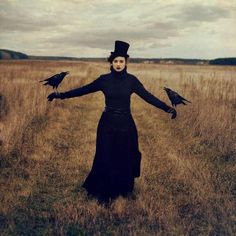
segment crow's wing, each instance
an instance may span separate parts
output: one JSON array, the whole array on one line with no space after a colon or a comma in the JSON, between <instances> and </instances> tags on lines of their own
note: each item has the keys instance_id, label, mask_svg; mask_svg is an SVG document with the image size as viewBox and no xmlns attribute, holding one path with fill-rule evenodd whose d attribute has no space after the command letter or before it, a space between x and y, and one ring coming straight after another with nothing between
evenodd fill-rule
<instances>
[{"instance_id":1,"label":"crow's wing","mask_svg":"<svg viewBox=\"0 0 236 236\"><path fill-rule=\"evenodd\" d=\"M57 77L60 75L58 74L56 74L44 80L40 81L41 82L52 81Z\"/></svg>"},{"instance_id":2,"label":"crow's wing","mask_svg":"<svg viewBox=\"0 0 236 236\"><path fill-rule=\"evenodd\" d=\"M179 95L179 97L183 100L188 102L191 103L191 102Z\"/></svg>"},{"instance_id":3,"label":"crow's wing","mask_svg":"<svg viewBox=\"0 0 236 236\"><path fill-rule=\"evenodd\" d=\"M167 95L170 100L173 99L173 94L171 92L167 91L166 90Z\"/></svg>"},{"instance_id":4,"label":"crow's wing","mask_svg":"<svg viewBox=\"0 0 236 236\"><path fill-rule=\"evenodd\" d=\"M175 93L171 93L169 97L170 100L172 104L172 106L175 106L179 104L183 103L183 102L179 95Z\"/></svg>"},{"instance_id":5,"label":"crow's wing","mask_svg":"<svg viewBox=\"0 0 236 236\"><path fill-rule=\"evenodd\" d=\"M192 103L186 99L177 93L178 92L172 91L174 96L176 96L176 99L178 96L178 100L179 99Z\"/></svg>"},{"instance_id":6,"label":"crow's wing","mask_svg":"<svg viewBox=\"0 0 236 236\"><path fill-rule=\"evenodd\" d=\"M173 100L173 104L176 105L183 103L182 102L182 101L179 97L175 97Z\"/></svg>"},{"instance_id":7,"label":"crow's wing","mask_svg":"<svg viewBox=\"0 0 236 236\"><path fill-rule=\"evenodd\" d=\"M191 102L184 98L176 92L172 90L169 92L170 97L169 95L169 98L174 100L175 102L182 103L183 100L191 103Z\"/></svg>"},{"instance_id":8,"label":"crow's wing","mask_svg":"<svg viewBox=\"0 0 236 236\"><path fill-rule=\"evenodd\" d=\"M172 101L173 99L173 101L176 100L177 97L176 94L177 93L169 92L167 94L170 100Z\"/></svg>"},{"instance_id":9,"label":"crow's wing","mask_svg":"<svg viewBox=\"0 0 236 236\"><path fill-rule=\"evenodd\" d=\"M48 79L48 81L56 81L60 78L60 74L57 74L53 76Z\"/></svg>"},{"instance_id":10,"label":"crow's wing","mask_svg":"<svg viewBox=\"0 0 236 236\"><path fill-rule=\"evenodd\" d=\"M62 80L62 79L60 75L57 75L53 76L49 81L48 79L48 84L52 85L53 86L58 86Z\"/></svg>"}]
</instances>

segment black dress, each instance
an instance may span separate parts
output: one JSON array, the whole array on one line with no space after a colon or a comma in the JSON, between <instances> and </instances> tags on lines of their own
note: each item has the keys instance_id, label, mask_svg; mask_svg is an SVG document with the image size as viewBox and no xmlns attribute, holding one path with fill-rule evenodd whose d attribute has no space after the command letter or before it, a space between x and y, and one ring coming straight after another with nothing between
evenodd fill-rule
<instances>
[{"instance_id":1,"label":"black dress","mask_svg":"<svg viewBox=\"0 0 236 236\"><path fill-rule=\"evenodd\" d=\"M102 91L105 96L105 103L106 107L101 116L97 129L96 150L92 168L83 185L89 194L101 200L107 200L121 195L125 196L133 190L134 184L134 178L140 175L141 154L139 150L137 129L130 111L130 98L132 93L136 93L147 102L167 112L171 108L147 91L139 80L134 75L127 73L126 68L121 72L117 72L111 68L111 73L102 75L91 83L81 87L61 94L62 99L80 96L97 91Z\"/></svg>"}]
</instances>

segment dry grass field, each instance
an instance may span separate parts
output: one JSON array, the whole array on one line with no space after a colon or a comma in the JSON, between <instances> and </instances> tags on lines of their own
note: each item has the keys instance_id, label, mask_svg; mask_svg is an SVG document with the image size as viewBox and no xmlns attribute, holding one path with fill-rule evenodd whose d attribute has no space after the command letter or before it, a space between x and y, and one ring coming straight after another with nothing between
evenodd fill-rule
<instances>
[{"instance_id":1,"label":"dry grass field","mask_svg":"<svg viewBox=\"0 0 236 236\"><path fill-rule=\"evenodd\" d=\"M61 71L70 71L70 75L65 78L58 91L64 91L87 84L97 78L100 74L107 73L109 65L103 63L37 61L0 61L0 193L0 235L212 235L236 235L235 194L236 184L236 67L133 64L128 65L128 71L136 75L148 90L159 98L169 104L168 98L163 90L164 86L172 88L193 102L186 106L177 106L178 118L172 121L169 115L148 104L136 95L132 95L132 113L138 129L140 149L142 153L142 169L141 177L136 179L134 195L127 199L120 197L108 207L99 204L93 199L88 198L81 186L91 167L94 156L97 124L104 107L104 95L99 92L72 99L47 102L46 97L53 89L41 85L39 81Z\"/></svg>"}]
</instances>

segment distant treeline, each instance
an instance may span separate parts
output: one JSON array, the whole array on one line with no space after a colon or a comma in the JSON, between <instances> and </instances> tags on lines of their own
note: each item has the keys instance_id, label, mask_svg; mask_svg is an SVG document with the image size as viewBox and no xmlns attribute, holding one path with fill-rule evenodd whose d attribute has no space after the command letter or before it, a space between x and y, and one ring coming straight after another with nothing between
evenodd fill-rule
<instances>
[{"instance_id":1,"label":"distant treeline","mask_svg":"<svg viewBox=\"0 0 236 236\"><path fill-rule=\"evenodd\" d=\"M130 62L136 63L157 64L180 64L201 65L208 65L206 64L215 65L236 65L236 58L220 58L211 60L197 59L193 59L171 58L130 58ZM76 61L95 61L99 62L99 61L103 62L107 61L107 58L85 58L69 57L47 56L37 56L27 55L23 53L5 49L0 49L0 60L3 59L7 60L12 59L20 59L41 60L67 60Z\"/></svg>"},{"instance_id":2,"label":"distant treeline","mask_svg":"<svg viewBox=\"0 0 236 236\"><path fill-rule=\"evenodd\" d=\"M210 59L209 64L216 65L236 65L236 58L216 58L218 59L211 60Z\"/></svg>"},{"instance_id":3,"label":"distant treeline","mask_svg":"<svg viewBox=\"0 0 236 236\"><path fill-rule=\"evenodd\" d=\"M150 64L154 63L161 64L192 64L190 65L197 64L208 64L209 60L197 59L191 59L173 58L140 58L131 58L130 61L136 63L145 63Z\"/></svg>"},{"instance_id":4,"label":"distant treeline","mask_svg":"<svg viewBox=\"0 0 236 236\"><path fill-rule=\"evenodd\" d=\"M67 57L51 56L29 56L29 59L32 60L68 60L71 61L69 60L77 61L81 59L74 57Z\"/></svg>"}]
</instances>

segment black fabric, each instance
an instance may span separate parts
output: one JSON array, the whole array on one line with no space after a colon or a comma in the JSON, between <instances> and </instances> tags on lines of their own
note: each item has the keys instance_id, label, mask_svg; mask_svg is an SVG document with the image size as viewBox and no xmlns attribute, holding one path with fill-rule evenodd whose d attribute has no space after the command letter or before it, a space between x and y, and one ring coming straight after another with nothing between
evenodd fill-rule
<instances>
[{"instance_id":1,"label":"black fabric","mask_svg":"<svg viewBox=\"0 0 236 236\"><path fill-rule=\"evenodd\" d=\"M96 151L92 169L82 186L91 194L101 199L106 200L110 198L114 198L120 195L126 196L130 192L132 192L134 185L134 178L140 176L140 164L141 154L138 147L138 137L135 124L131 114L118 114L111 112L103 112L99 122L97 130Z\"/></svg>"},{"instance_id":2,"label":"black fabric","mask_svg":"<svg viewBox=\"0 0 236 236\"><path fill-rule=\"evenodd\" d=\"M143 84L133 75L126 72L126 69L125 69L119 73L113 70L108 74L101 75L101 76L92 82L84 86L65 92L60 94L62 99L82 96L93 92L102 91L105 97L105 105L116 108L130 108L130 98L133 93L135 93L145 100L147 102L158 108L159 108L167 112L171 108L163 102L154 96L148 91L144 88Z\"/></svg>"},{"instance_id":3,"label":"black fabric","mask_svg":"<svg viewBox=\"0 0 236 236\"><path fill-rule=\"evenodd\" d=\"M135 76L128 73L127 74L126 67L122 72L118 73L112 69L110 74L102 75L91 83L81 87L61 94L62 98L70 98L87 94L98 91L102 91L105 97L105 102L106 108L102 114L97 129L96 150L92 168L83 185L89 194L105 201L110 198L114 198L120 195L125 196L133 190L135 177L140 177L141 152L139 151L138 140L138 136L136 126L130 111L130 98L132 93L136 93L147 102L167 112L171 108L147 91L139 80Z\"/></svg>"},{"instance_id":4,"label":"black fabric","mask_svg":"<svg viewBox=\"0 0 236 236\"><path fill-rule=\"evenodd\" d=\"M114 59L117 56L129 57L129 55L127 53L128 49L130 45L128 43L121 41L117 40L116 42L115 40L115 47L114 52L111 52L111 55L115 56Z\"/></svg>"}]
</instances>

